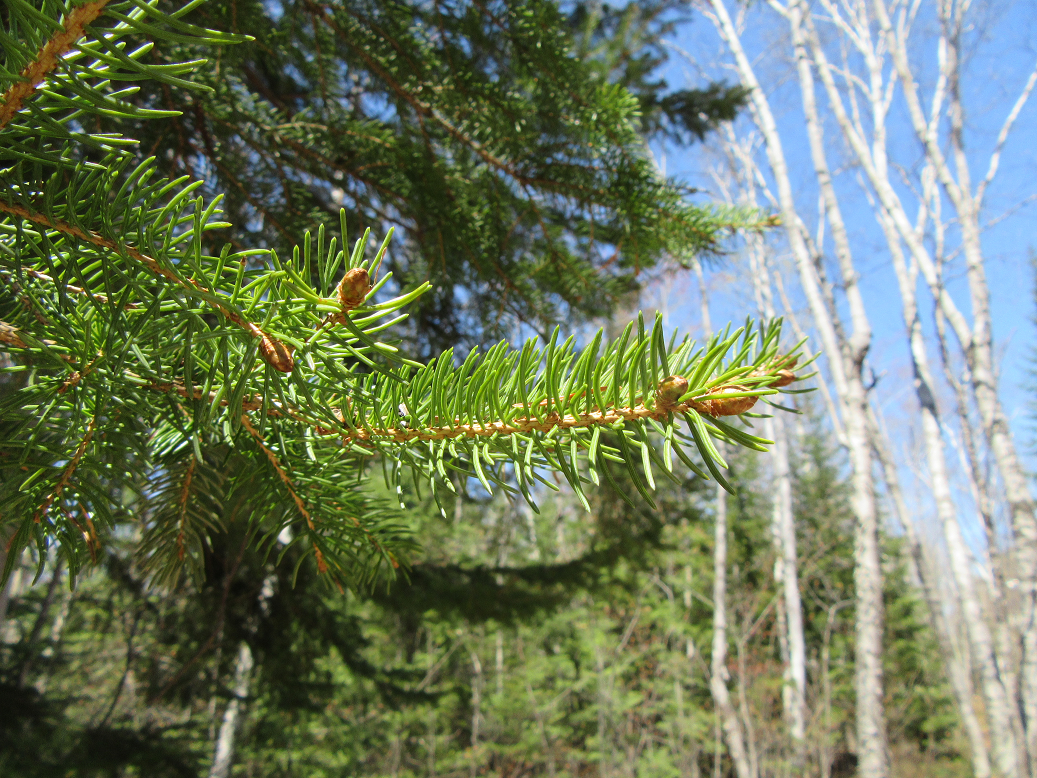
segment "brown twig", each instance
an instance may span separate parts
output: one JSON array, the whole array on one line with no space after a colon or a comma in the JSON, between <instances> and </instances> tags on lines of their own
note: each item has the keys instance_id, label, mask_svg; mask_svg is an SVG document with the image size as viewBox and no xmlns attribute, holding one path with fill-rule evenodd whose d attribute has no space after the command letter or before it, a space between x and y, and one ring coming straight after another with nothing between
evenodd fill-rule
<instances>
[{"instance_id":1,"label":"brown twig","mask_svg":"<svg viewBox=\"0 0 1037 778\"><path fill-rule=\"evenodd\" d=\"M179 529L176 542L178 559L182 562L186 556L185 541L185 531L187 507L190 492L190 488L196 463L196 459L191 457L184 479L178 504L179 512Z\"/></svg>"},{"instance_id":2,"label":"brown twig","mask_svg":"<svg viewBox=\"0 0 1037 778\"><path fill-rule=\"evenodd\" d=\"M315 531L315 525L311 515L287 473L281 465L276 455L266 444L264 438L252 424L246 415L242 413L241 422L263 452L285 486L294 501L299 512L303 517L310 531ZM328 566L319 548L313 543L319 573L327 573Z\"/></svg>"},{"instance_id":3,"label":"brown twig","mask_svg":"<svg viewBox=\"0 0 1037 778\"><path fill-rule=\"evenodd\" d=\"M72 9L66 17L63 28L50 39L39 52L35 60L27 65L20 74L24 80L11 85L2 96L3 104L0 108L0 129L6 126L22 106L26 98L32 95L43 82L47 74L57 67L59 60L84 33L84 28L101 14L108 0L94 0Z\"/></svg>"},{"instance_id":4,"label":"brown twig","mask_svg":"<svg viewBox=\"0 0 1037 778\"><path fill-rule=\"evenodd\" d=\"M714 417L738 415L745 412L755 404L757 397L727 397L729 393L747 391L744 387L732 384L712 388L709 399L691 400L680 403L663 402L660 397L653 408L642 403L626 408L614 408L607 411L595 410L574 414L560 414L554 411L545 415L543 420L527 417L516 418L510 423L500 421L466 424L457 423L449 426L432 426L422 429L393 428L381 429L358 428L342 438L347 442L388 438L400 444L416 440L437 440L546 432L559 428L563 429L580 428L612 424L619 421L636 421L645 419L664 420L670 415L693 411Z\"/></svg>"},{"instance_id":5,"label":"brown twig","mask_svg":"<svg viewBox=\"0 0 1037 778\"><path fill-rule=\"evenodd\" d=\"M100 357L100 355L80 370L74 371L63 383L56 392L60 395L63 395L68 391L76 387L84 377L91 372L95 364Z\"/></svg>"},{"instance_id":6,"label":"brown twig","mask_svg":"<svg viewBox=\"0 0 1037 778\"><path fill-rule=\"evenodd\" d=\"M65 469L54 490L46 497L37 510L34 519L35 523L40 523L42 517L60 495L71 479L84 453L94 434L97 419L92 417L85 435L80 443L74 456Z\"/></svg>"},{"instance_id":7,"label":"brown twig","mask_svg":"<svg viewBox=\"0 0 1037 778\"><path fill-rule=\"evenodd\" d=\"M110 301L106 294L91 292L85 289L66 283L65 290L73 294L86 296L99 303L106 304ZM55 279L48 275L30 268L22 267L21 270L24 274L32 278L48 283L56 285L58 283ZM131 303L124 304L124 309L131 310L136 309L140 307L139 303ZM0 275L9 276L11 272L4 270L0 270Z\"/></svg>"},{"instance_id":8,"label":"brown twig","mask_svg":"<svg viewBox=\"0 0 1037 778\"><path fill-rule=\"evenodd\" d=\"M314 530L315 526L308 510L287 473L280 464L276 454L267 446L263 437L253 425L247 416L243 414L241 420L243 425L263 451L291 495L300 513L306 521L309 529Z\"/></svg>"}]
</instances>

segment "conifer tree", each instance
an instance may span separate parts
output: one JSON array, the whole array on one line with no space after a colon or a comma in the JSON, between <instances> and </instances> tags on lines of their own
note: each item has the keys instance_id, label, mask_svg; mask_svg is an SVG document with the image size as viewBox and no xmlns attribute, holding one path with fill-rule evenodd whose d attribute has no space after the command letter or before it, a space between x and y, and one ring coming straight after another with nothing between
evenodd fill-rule
<instances>
[{"instance_id":1,"label":"conifer tree","mask_svg":"<svg viewBox=\"0 0 1037 778\"><path fill-rule=\"evenodd\" d=\"M403 288L428 280L433 286L411 309L413 338L428 355L463 342L470 347L511 333L515 322L525 322L545 334L561 315L599 316L636 283L636 272L655 263L663 251L676 258L714 247L719 228L752 218L734 211L690 207L679 189L658 178L643 150L643 137L698 138L718 119L731 118L742 90L715 85L699 90L670 90L655 74L664 57L660 38L672 29L676 7L670 0L631 4L622 10L577 2L563 12L552 2L432 4L244 0L200 6L192 16L208 27L247 33L255 39L222 49L214 58L205 45L159 41L158 60L203 59L191 77L212 91L187 90L177 84L142 83L133 104L180 111L175 118L133 126L143 153L157 156L169 172L203 178L206 196L222 194L228 239L237 246L290 252L303 231L337 219L344 205L350 229L399 230L384 263ZM100 124L125 133L125 124Z\"/></svg>"},{"instance_id":2,"label":"conifer tree","mask_svg":"<svg viewBox=\"0 0 1037 778\"><path fill-rule=\"evenodd\" d=\"M767 442L722 418L742 414L795 379L796 350L779 353L780 323L729 328L700 347L640 317L611 344L599 334L582 350L557 330L516 350L503 343L456 360L450 349L422 363L402 354L391 333L431 284L399 284L389 268L392 227L375 251L368 230L350 246L346 210L331 231L299 192L320 192L320 177L372 146L393 149L395 164L426 165L430 181L444 172L438 156L472 163L466 175L451 174L451 197L438 198L440 234L422 233L420 218L405 223L405 241L441 252L469 250L500 227L503 211L535 221L513 254L550 276L549 293L562 297L601 278L582 243L609 246L619 268L649 261L662 251L710 247L727 217L689 205L653 172L633 123L636 101L622 87L591 79L544 80L534 73L580 71L556 30L553 5L451 8L452 29L396 7L282 6L312 21L320 44L365 61L413 116L413 125L338 114L334 133L309 114L260 115L263 84L233 59L246 41L238 13L259 13L259 6L123 1L8 3L2 34L0 340L14 357L0 411L0 495L8 574L23 548L34 543L41 565L55 544L72 578L122 523L143 518L140 558L159 581L171 581L185 568L199 570L209 536L230 521L243 522L253 544L303 564L310 555L322 577L357 585L396 569L410 541L392 506L364 490L365 463L376 462L398 491L405 469L437 496L454 488L451 472L535 500L532 489L550 470L562 475L586 506L586 490L623 466L647 501L656 477L671 476L671 450L694 472L722 480L724 463L711 439L762 449ZM160 100L192 90L217 111L245 111L243 124L268 135L218 137L199 125L202 143L239 147L238 163L255 171L268 162L283 191L271 195L252 174L248 188L234 187L235 174L190 146L181 158L162 139L206 107ZM359 105L375 114L390 101L345 65L333 71L317 60L298 59L280 71L318 83L328 115ZM470 52L451 32L509 57L508 70L453 70L451 57ZM506 31L500 41L479 37L480 14ZM383 213L358 214L379 222L401 205L386 184ZM490 203L478 219L449 203ZM258 40L280 34L251 16ZM332 143L317 161L297 149ZM283 219L263 211L268 203L284 203ZM517 205L511 193L540 187ZM309 162L281 165L295 150ZM369 162L391 176L392 162ZM272 92L291 97L285 83Z\"/></svg>"}]
</instances>

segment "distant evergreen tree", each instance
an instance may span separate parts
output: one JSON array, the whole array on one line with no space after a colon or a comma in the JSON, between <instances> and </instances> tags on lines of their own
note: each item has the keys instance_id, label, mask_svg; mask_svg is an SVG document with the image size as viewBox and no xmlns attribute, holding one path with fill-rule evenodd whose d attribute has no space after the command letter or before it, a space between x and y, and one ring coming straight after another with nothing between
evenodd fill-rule
<instances>
[{"instance_id":1,"label":"distant evergreen tree","mask_svg":"<svg viewBox=\"0 0 1037 778\"><path fill-rule=\"evenodd\" d=\"M209 60L196 69L191 80L212 88L205 92L156 81L144 83L133 103L181 112L167 121L144 123L136 133L142 154L156 155L168 172L203 179L208 196L224 193L223 210L232 227L219 234L237 247L269 247L288 254L305 230L315 230L344 208L350 230L398 231L384 264L401 287L433 284L412 312L412 335L432 354L463 342L469 347L510 334L521 321L543 333L564 316L606 316L618 296L634 288L637 273L667 255L679 258L714 249L722 227L746 223L748 214L690 205L679 188L658 178L643 147L646 137L699 138L718 120L732 118L743 97L742 90L715 84L704 89L672 91L656 74L666 55L660 40L673 29L679 4L668 0L629 4L617 10L595 2L559 6L547 0L518 3L313 2L241 0L201 6L188 17L207 27L247 34L256 38L211 55L205 45L160 41L153 61Z\"/></svg>"}]
</instances>

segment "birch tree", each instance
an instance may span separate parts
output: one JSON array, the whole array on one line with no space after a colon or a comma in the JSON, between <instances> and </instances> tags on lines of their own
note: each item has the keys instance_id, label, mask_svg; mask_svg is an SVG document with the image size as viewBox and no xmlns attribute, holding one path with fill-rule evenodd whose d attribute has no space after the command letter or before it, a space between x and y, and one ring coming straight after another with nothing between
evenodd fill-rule
<instances>
[{"instance_id":1,"label":"birch tree","mask_svg":"<svg viewBox=\"0 0 1037 778\"><path fill-rule=\"evenodd\" d=\"M857 631L856 656L857 730L861 770L867 775L882 778L888 773L882 695L882 576L871 452L867 426L868 402L864 378L864 362L871 340L871 330L860 299L852 264L847 264L849 241L841 241L843 283L854 314L848 334L834 319L834 307L826 300L822 281L817 274L817 252L811 248L795 199L783 145L773 113L724 0L710 0L707 13L730 52L738 78L750 91L750 113L761 135L787 239L819 338L828 356L827 364L836 389L853 471L853 506L857 521L855 594ZM827 160L819 143L811 142L811 149L820 181L830 181ZM834 188L824 186L827 212L839 213Z\"/></svg>"},{"instance_id":2,"label":"birch tree","mask_svg":"<svg viewBox=\"0 0 1037 778\"><path fill-rule=\"evenodd\" d=\"M981 160L967 145L963 89L962 38L976 9L968 2L942 0L931 6L917 3L855 0L769 0L767 6L787 27L785 55L793 65L799 89L795 97L804 116L819 204L816 216L806 217L805 203L795 201L768 92L743 44L747 10L733 20L724 3L714 0L703 7L717 28L737 77L751 89L751 118L763 142L764 165L753 172L782 216L790 249L816 331L830 355L834 339L849 370L830 369L848 449L860 444L848 414L848 397L884 476L883 480L925 590L972 750L974 773L990 774L989 749L999 775L1030 776L1034 767L1035 682L1034 559L1034 507L997 391L989 292L985 274L981 215L984 197L999 170L1003 148L1037 81L1037 68L1019 86L988 157ZM908 514L900 492L898 471L908 463L895 458L874 409L861 402L853 366L863 364L869 327L829 157L841 147L823 136L824 125L831 122L857 168L870 214L885 240L899 292L926 468L923 507L931 504L939 520L950 563L955 610L960 609L969 648L965 656L956 650L936 592L943 589L936 570L927 570L913 525L921 516ZM918 286L933 300L943 372L953 393L961 446L940 406L941 389L930 365L934 331L926 332ZM1012 524L1012 553L1006 560L995 556L994 491L981 472L985 461L991 464ZM961 262L968 284L968 312L948 289L944 280L955 262ZM955 505L951 458L959 450L960 475L969 485L976 506ZM962 521L981 527L991 552L976 557L963 538ZM982 693L982 715L996 734L986 741L970 694L972 669ZM872 776L878 768L862 738L861 771ZM921 166L899 157L906 137L921 156ZM834 255L838 282L828 283L825 256ZM926 96L919 73L933 71L937 75ZM908 120L891 130L891 115L902 108ZM979 184L971 183L970 166L987 170ZM750 150L743 152L747 167L759 165L759 158ZM853 464L870 468L861 449ZM926 37L919 15L937 32ZM974 418L981 430L979 441L970 433Z\"/></svg>"}]
</instances>

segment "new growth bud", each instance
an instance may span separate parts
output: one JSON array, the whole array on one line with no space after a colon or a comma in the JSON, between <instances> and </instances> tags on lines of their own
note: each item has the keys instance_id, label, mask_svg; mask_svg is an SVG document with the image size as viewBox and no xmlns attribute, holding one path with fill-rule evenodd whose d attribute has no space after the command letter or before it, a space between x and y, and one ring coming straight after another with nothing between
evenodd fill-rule
<instances>
[{"instance_id":1,"label":"new growth bud","mask_svg":"<svg viewBox=\"0 0 1037 778\"><path fill-rule=\"evenodd\" d=\"M776 377L774 381L767 385L772 388L781 388L789 385L799 379L792 369L797 365L798 359L795 357L789 357L778 355L770 362L768 366L761 368L750 375L755 376L763 376L774 370Z\"/></svg>"},{"instance_id":2,"label":"new growth bud","mask_svg":"<svg viewBox=\"0 0 1037 778\"><path fill-rule=\"evenodd\" d=\"M679 399L688 389L688 383L687 379L681 376L669 376L661 381L656 392L656 401L657 405L660 410L665 410L674 406L678 403Z\"/></svg>"},{"instance_id":3,"label":"new growth bud","mask_svg":"<svg viewBox=\"0 0 1037 778\"><path fill-rule=\"evenodd\" d=\"M259 351L265 362L278 371L285 373L291 373L294 368L293 348L264 333L260 340Z\"/></svg>"},{"instance_id":4,"label":"new growth bud","mask_svg":"<svg viewBox=\"0 0 1037 778\"><path fill-rule=\"evenodd\" d=\"M692 405L696 410L714 417L739 415L751 409L757 401L757 397L753 396L746 397L718 397L697 402ZM731 392L742 392L747 391L746 387L738 385L718 386L710 390L710 394L721 394Z\"/></svg>"},{"instance_id":5,"label":"new growth bud","mask_svg":"<svg viewBox=\"0 0 1037 778\"><path fill-rule=\"evenodd\" d=\"M344 275L337 288L337 292L343 314L360 306L366 298L372 287L370 276L367 270L362 268L353 268Z\"/></svg>"}]
</instances>

